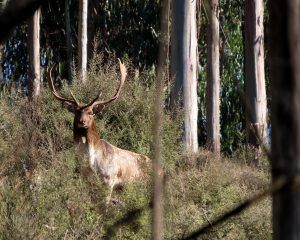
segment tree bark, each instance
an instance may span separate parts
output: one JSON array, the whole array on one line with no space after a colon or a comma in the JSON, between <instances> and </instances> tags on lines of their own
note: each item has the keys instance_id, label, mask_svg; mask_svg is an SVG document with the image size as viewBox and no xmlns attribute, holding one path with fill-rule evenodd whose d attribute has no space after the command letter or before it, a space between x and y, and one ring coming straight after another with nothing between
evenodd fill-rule
<instances>
[{"instance_id":1,"label":"tree bark","mask_svg":"<svg viewBox=\"0 0 300 240\"><path fill-rule=\"evenodd\" d=\"M161 140L162 142L161 134L163 122L163 108L162 110L163 102L163 84L165 80L168 76L167 66L169 43L169 18L170 0L161 0L161 9L160 16L161 14L160 34L159 51L157 72L156 85L156 93L154 101L154 110L153 133L153 146L154 150L153 163L153 181L154 185L153 198L152 238L154 240L159 240L164 239L164 217L163 194L164 186L163 181L164 175L162 171L162 149Z\"/></svg>"},{"instance_id":2,"label":"tree bark","mask_svg":"<svg viewBox=\"0 0 300 240\"><path fill-rule=\"evenodd\" d=\"M271 117L272 129L271 137L272 157L272 177L274 183L279 177L290 178L299 175L300 167L300 68L300 10L300 0L289 0L285 1L277 0L269 1L270 7L270 69L272 101ZM273 195L273 235L275 240L293 240L300 239L300 187L296 185L290 185L281 190Z\"/></svg>"},{"instance_id":3,"label":"tree bark","mask_svg":"<svg viewBox=\"0 0 300 240\"><path fill-rule=\"evenodd\" d=\"M83 83L84 81L85 83L87 76L87 26L88 0L80 0L79 3L79 19L78 30L79 34L78 45L78 63L79 75Z\"/></svg>"},{"instance_id":4,"label":"tree bark","mask_svg":"<svg viewBox=\"0 0 300 240\"><path fill-rule=\"evenodd\" d=\"M206 2L206 8L208 13L209 19L209 23L207 31L207 55L208 57L207 62L207 145L208 149L212 151L217 154L220 154L220 80L219 57L219 5L218 0L210 0Z\"/></svg>"},{"instance_id":5,"label":"tree bark","mask_svg":"<svg viewBox=\"0 0 300 240\"><path fill-rule=\"evenodd\" d=\"M198 113L197 90L197 42L196 19L196 1L190 1L174 0L172 7L172 30L171 45L172 43L171 52L171 76L175 81L171 96L171 107L178 104L183 105L184 113L184 136L185 150L189 152L196 153L198 150L198 142L197 127ZM183 104L181 103L181 99L183 100Z\"/></svg>"},{"instance_id":6,"label":"tree bark","mask_svg":"<svg viewBox=\"0 0 300 240\"><path fill-rule=\"evenodd\" d=\"M265 82L264 61L264 47L263 8L263 0L245 0L245 6L244 10L245 20L244 24L245 30L245 72L246 94L246 116L247 142L256 148L260 148L260 145L266 143L267 129L267 103Z\"/></svg>"},{"instance_id":7,"label":"tree bark","mask_svg":"<svg viewBox=\"0 0 300 240\"><path fill-rule=\"evenodd\" d=\"M162 161L163 161L161 152L162 148L161 143L162 139L161 134L163 122L163 111L162 107L163 97L163 84L166 79L168 79L168 73L169 45L169 28L170 0L161 0L161 10L160 15L161 15L159 51L157 72L156 87L156 96L154 100L154 110L153 133L154 159L153 157L153 181L154 185L153 204L153 211L152 234L152 239L157 240L164 239L164 217L163 194L164 186L163 181L164 175L162 171Z\"/></svg>"},{"instance_id":8,"label":"tree bark","mask_svg":"<svg viewBox=\"0 0 300 240\"><path fill-rule=\"evenodd\" d=\"M4 61L4 55L3 53L4 49L4 45L0 44L0 83L3 82L4 78L3 77L3 68L2 68Z\"/></svg>"},{"instance_id":9,"label":"tree bark","mask_svg":"<svg viewBox=\"0 0 300 240\"><path fill-rule=\"evenodd\" d=\"M29 62L29 97L34 100L36 100L40 95L41 88L40 77L40 9L38 9L28 21L28 40Z\"/></svg>"},{"instance_id":10,"label":"tree bark","mask_svg":"<svg viewBox=\"0 0 300 240\"><path fill-rule=\"evenodd\" d=\"M70 14L70 0L65 0L65 16L66 38L67 56L67 67L68 81L71 82L72 82L72 44L71 33Z\"/></svg>"}]
</instances>

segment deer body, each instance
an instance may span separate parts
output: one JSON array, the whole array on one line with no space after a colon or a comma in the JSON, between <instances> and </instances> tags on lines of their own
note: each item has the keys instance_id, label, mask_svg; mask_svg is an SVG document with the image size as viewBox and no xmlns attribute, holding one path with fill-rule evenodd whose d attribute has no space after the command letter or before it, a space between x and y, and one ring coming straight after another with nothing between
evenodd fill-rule
<instances>
[{"instance_id":1,"label":"deer body","mask_svg":"<svg viewBox=\"0 0 300 240\"><path fill-rule=\"evenodd\" d=\"M73 107L74 117L74 125L73 127L74 139L79 156L83 154L88 154L90 168L103 179L103 180L110 188L110 193L107 200L110 201L111 195L114 187L122 185L126 182L138 179L143 176L143 167L149 164L150 161L148 157L116 147L99 137L94 116L102 110L106 104L107 104L118 98L121 89L124 83L126 76L126 68L124 64L123 65L119 59L120 64L121 78L120 84L114 96L110 99L106 101L97 101L98 97L96 98L90 103L86 105L79 104L73 94L71 93L73 100L66 99L58 95L54 87L51 75L52 66L48 74L49 85L54 96L59 100Z\"/></svg>"},{"instance_id":2,"label":"deer body","mask_svg":"<svg viewBox=\"0 0 300 240\"><path fill-rule=\"evenodd\" d=\"M78 150L82 154L88 155L90 168L96 173L100 175L103 179L105 183L109 185L112 188L119 185L122 185L126 182L134 180L139 178L142 176L141 161L149 162L147 158L138 154L116 147L104 140L99 138L96 129L94 122L93 127L84 131L74 131L74 139L77 146Z\"/></svg>"}]
</instances>

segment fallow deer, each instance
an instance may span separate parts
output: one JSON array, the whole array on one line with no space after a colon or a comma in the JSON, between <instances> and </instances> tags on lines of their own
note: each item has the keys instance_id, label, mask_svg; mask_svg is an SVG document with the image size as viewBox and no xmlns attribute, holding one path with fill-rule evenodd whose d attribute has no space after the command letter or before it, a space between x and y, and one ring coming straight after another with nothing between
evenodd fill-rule
<instances>
[{"instance_id":1,"label":"fallow deer","mask_svg":"<svg viewBox=\"0 0 300 240\"><path fill-rule=\"evenodd\" d=\"M100 138L96 126L95 115L101 111L105 106L118 98L125 81L127 73L125 65L118 59L119 63L121 76L119 86L113 97L105 101L98 100L100 94L88 104L80 104L76 99L72 92L71 93L72 99L68 99L61 96L56 91L52 78L52 71L54 66L52 66L48 72L48 82L53 95L58 100L68 105L73 109L74 115L73 131L74 139L78 151L83 154L87 154L89 158L89 165L92 170L101 177L110 188L110 192L107 201L110 202L111 197L114 187L125 184L125 182L137 179L144 175L144 166L149 165L149 158L117 147Z\"/></svg>"}]
</instances>

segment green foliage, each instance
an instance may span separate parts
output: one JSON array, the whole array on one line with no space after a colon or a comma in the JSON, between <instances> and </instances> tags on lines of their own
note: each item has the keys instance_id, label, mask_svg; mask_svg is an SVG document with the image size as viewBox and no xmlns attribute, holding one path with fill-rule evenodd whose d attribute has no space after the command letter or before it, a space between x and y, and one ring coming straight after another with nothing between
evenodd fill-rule
<instances>
[{"instance_id":1,"label":"green foliage","mask_svg":"<svg viewBox=\"0 0 300 240\"><path fill-rule=\"evenodd\" d=\"M4 49L1 48L1 62L0 62L2 66L1 70L3 70L3 80L6 80L0 82L0 90L2 90L7 84L8 86L15 85L23 88L28 87L28 76L27 71L28 67L27 52L27 40L26 35L27 27L23 26L17 26L12 36L6 43Z\"/></svg>"},{"instance_id":2,"label":"green foliage","mask_svg":"<svg viewBox=\"0 0 300 240\"><path fill-rule=\"evenodd\" d=\"M222 84L221 86L222 90L221 95L221 115L222 137L222 148L226 150L230 153L242 146L243 141L245 140L244 128L245 117L244 104L244 57L243 34L243 10L243 1L222 1L222 10L220 13L220 23L225 34L222 37L223 45L221 49L221 80Z\"/></svg>"},{"instance_id":3,"label":"green foliage","mask_svg":"<svg viewBox=\"0 0 300 240\"><path fill-rule=\"evenodd\" d=\"M159 20L159 5L160 1L139 0L121 1L113 0L115 1L109 1L104 12L106 18L107 26L106 30L108 34L103 36L105 42L109 42L108 49L118 52L118 55L128 56L133 60L135 65L141 67L145 65L151 65L156 62L158 51Z\"/></svg>"},{"instance_id":4,"label":"green foliage","mask_svg":"<svg viewBox=\"0 0 300 240\"><path fill-rule=\"evenodd\" d=\"M107 60L111 55L115 54L119 57L133 59L134 63L137 68L143 68L146 66L152 66L156 61L158 50L159 20L159 1L139 0L122 1L93 0L89 1L88 38L88 55L92 57L92 50L95 48L93 40L98 37L99 42L97 50L106 54L104 56ZM47 4L42 8L40 33L41 39L40 47L41 55L41 66L45 66L50 62L54 62L59 63L60 67L59 72L65 78L67 73L66 64L67 54L66 39L65 1L54 0L51 4ZM26 23L24 25L17 27L13 35L6 43L4 62L1 62L4 70L4 76L7 81L16 83L23 86L25 91L27 90L28 82L27 31ZM73 60L77 59L78 33L78 12L79 10L78 1L70 1L70 12L72 52Z\"/></svg>"},{"instance_id":5,"label":"green foliage","mask_svg":"<svg viewBox=\"0 0 300 240\"><path fill-rule=\"evenodd\" d=\"M222 0L220 3L220 13L219 17L220 25L220 61L221 97L221 144L223 152L231 154L242 146L245 140L245 133L244 90L244 61L243 30L243 1L234 1ZM201 19L200 36L199 41L200 69L198 89L199 95L199 128L200 130L199 141L203 146L206 142L206 67L207 63L206 54L206 41L207 15L203 6Z\"/></svg>"}]
</instances>

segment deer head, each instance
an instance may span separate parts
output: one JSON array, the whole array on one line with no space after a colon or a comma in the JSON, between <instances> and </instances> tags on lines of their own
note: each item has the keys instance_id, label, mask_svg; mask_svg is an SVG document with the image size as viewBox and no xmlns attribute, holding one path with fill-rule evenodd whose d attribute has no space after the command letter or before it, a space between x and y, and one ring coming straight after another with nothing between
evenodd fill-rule
<instances>
[{"instance_id":1,"label":"deer head","mask_svg":"<svg viewBox=\"0 0 300 240\"><path fill-rule=\"evenodd\" d=\"M71 92L72 99L68 99L63 97L58 94L54 86L52 78L52 71L55 66L53 64L48 72L48 82L53 95L58 100L70 106L75 115L74 118L74 127L80 129L86 129L91 128L94 123L95 123L94 118L95 114L99 113L105 106L118 98L126 78L127 72L125 65L118 59L120 67L121 76L119 85L117 90L115 94L110 99L103 101L99 101L100 93L97 96L97 97L87 104L80 104L77 100L72 92Z\"/></svg>"}]
</instances>

